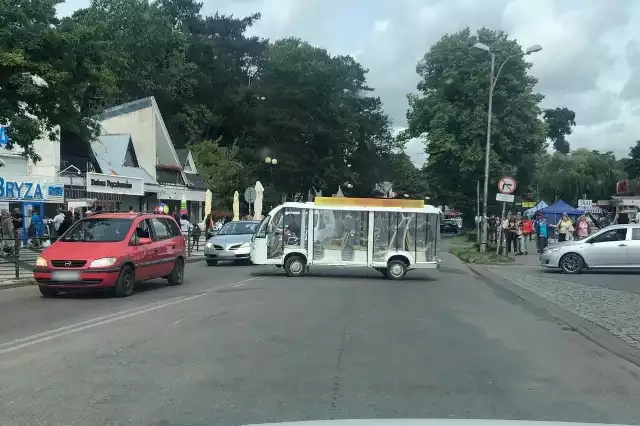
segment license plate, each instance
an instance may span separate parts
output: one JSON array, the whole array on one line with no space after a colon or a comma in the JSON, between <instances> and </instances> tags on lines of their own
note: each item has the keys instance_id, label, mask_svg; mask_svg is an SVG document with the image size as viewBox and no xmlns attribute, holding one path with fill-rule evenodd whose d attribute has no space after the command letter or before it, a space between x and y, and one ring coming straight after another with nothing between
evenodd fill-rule
<instances>
[{"instance_id":1,"label":"license plate","mask_svg":"<svg viewBox=\"0 0 640 426\"><path fill-rule=\"evenodd\" d=\"M55 281L62 281L66 282L73 281L79 281L80 279L80 273L75 271L55 271L53 272L52 273L52 280Z\"/></svg>"},{"instance_id":2,"label":"license plate","mask_svg":"<svg viewBox=\"0 0 640 426\"><path fill-rule=\"evenodd\" d=\"M222 252L217 255L220 257L235 257L235 254L233 253L226 252Z\"/></svg>"}]
</instances>

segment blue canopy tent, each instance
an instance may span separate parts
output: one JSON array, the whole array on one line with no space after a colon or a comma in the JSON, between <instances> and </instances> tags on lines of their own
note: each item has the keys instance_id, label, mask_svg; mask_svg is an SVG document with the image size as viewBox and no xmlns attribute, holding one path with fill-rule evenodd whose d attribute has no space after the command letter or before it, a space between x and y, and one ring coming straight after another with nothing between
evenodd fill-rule
<instances>
[{"instance_id":1,"label":"blue canopy tent","mask_svg":"<svg viewBox=\"0 0 640 426\"><path fill-rule=\"evenodd\" d=\"M556 224L560 219L564 213L568 214L569 216L573 216L573 220L575 220L575 217L583 215L584 211L577 209L573 207L561 200L560 200L552 205L545 208L539 210L539 213L542 213L546 218L548 223L552 224Z\"/></svg>"}]
</instances>

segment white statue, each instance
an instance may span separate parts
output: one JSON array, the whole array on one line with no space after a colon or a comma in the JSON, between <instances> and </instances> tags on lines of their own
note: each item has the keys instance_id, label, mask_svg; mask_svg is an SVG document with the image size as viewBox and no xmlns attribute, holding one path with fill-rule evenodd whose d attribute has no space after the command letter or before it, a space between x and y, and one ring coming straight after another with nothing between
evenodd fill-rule
<instances>
[{"instance_id":1,"label":"white statue","mask_svg":"<svg viewBox=\"0 0 640 426\"><path fill-rule=\"evenodd\" d=\"M255 183L256 198L254 204L254 220L262 220L262 211L264 196L264 188L259 180Z\"/></svg>"}]
</instances>

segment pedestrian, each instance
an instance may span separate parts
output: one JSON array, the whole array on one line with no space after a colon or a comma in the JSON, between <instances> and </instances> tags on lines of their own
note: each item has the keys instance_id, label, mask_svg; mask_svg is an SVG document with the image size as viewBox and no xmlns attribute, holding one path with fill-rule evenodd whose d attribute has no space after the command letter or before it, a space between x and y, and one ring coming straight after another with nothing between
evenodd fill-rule
<instances>
[{"instance_id":1,"label":"pedestrian","mask_svg":"<svg viewBox=\"0 0 640 426\"><path fill-rule=\"evenodd\" d=\"M198 223L194 220L195 221L191 224L192 228L192 235L191 233L192 239L192 246L197 247L198 245L199 240L202 234L202 231Z\"/></svg>"},{"instance_id":2,"label":"pedestrian","mask_svg":"<svg viewBox=\"0 0 640 426\"><path fill-rule=\"evenodd\" d=\"M513 247L514 254L517 254L518 250L517 245L518 234L517 236L518 226L516 218L512 216L509 219L507 223L506 234L506 254L508 255Z\"/></svg>"},{"instance_id":3,"label":"pedestrian","mask_svg":"<svg viewBox=\"0 0 640 426\"><path fill-rule=\"evenodd\" d=\"M589 236L589 224L586 217L584 215L579 218L577 225L577 236L579 240L581 240Z\"/></svg>"},{"instance_id":4,"label":"pedestrian","mask_svg":"<svg viewBox=\"0 0 640 426\"><path fill-rule=\"evenodd\" d=\"M520 243L521 243L521 252L522 250L526 256L528 253L528 242L530 241L533 230L533 226L532 222L528 217L524 217L522 221L522 225L521 227L522 231L522 235Z\"/></svg>"},{"instance_id":5,"label":"pedestrian","mask_svg":"<svg viewBox=\"0 0 640 426\"><path fill-rule=\"evenodd\" d=\"M538 253L542 253L547 246L548 238L548 224L545 217L541 214L540 214L535 224L535 230L537 238L537 245Z\"/></svg>"},{"instance_id":6,"label":"pedestrian","mask_svg":"<svg viewBox=\"0 0 640 426\"><path fill-rule=\"evenodd\" d=\"M13 222L12 218L9 214L7 210L2 210L0 217L0 229L2 241L1 248L1 254L13 254L15 247L15 242Z\"/></svg>"},{"instance_id":7,"label":"pedestrian","mask_svg":"<svg viewBox=\"0 0 640 426\"><path fill-rule=\"evenodd\" d=\"M180 218L179 223L180 223L181 231L187 242L188 244L189 238L189 234L191 233L193 226L190 222L187 214L183 214Z\"/></svg>"},{"instance_id":8,"label":"pedestrian","mask_svg":"<svg viewBox=\"0 0 640 426\"><path fill-rule=\"evenodd\" d=\"M567 240L567 234L570 234L572 232L571 229L573 226L573 224L567 213L563 213L562 217L556 225L552 225L552 227L556 228L558 235L558 242L563 242Z\"/></svg>"},{"instance_id":9,"label":"pedestrian","mask_svg":"<svg viewBox=\"0 0 640 426\"><path fill-rule=\"evenodd\" d=\"M65 219L65 215L62 209L57 209L57 213L54 217L52 221L53 228L55 237L56 236L60 236L59 231L60 226L64 220Z\"/></svg>"},{"instance_id":10,"label":"pedestrian","mask_svg":"<svg viewBox=\"0 0 640 426\"><path fill-rule=\"evenodd\" d=\"M58 237L62 236L69 228L73 223L73 217L72 212L68 211L64 213L64 218L57 231L57 233Z\"/></svg>"}]
</instances>

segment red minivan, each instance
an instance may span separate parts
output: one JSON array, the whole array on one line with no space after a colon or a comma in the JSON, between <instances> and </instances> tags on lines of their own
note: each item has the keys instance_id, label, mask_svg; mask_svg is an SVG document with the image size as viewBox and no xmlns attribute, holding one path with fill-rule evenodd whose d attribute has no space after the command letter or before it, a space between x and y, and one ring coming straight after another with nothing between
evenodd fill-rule
<instances>
[{"instance_id":1,"label":"red minivan","mask_svg":"<svg viewBox=\"0 0 640 426\"><path fill-rule=\"evenodd\" d=\"M135 282L163 277L167 279L170 285L179 285L183 282L186 253L185 239L173 217L154 213L116 213L106 212L92 215L76 222L55 242L43 251L37 260L33 275L43 297L54 297L61 291L76 289L99 289L110 288L116 296L125 297L133 293Z\"/></svg>"}]
</instances>

